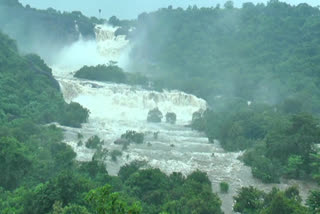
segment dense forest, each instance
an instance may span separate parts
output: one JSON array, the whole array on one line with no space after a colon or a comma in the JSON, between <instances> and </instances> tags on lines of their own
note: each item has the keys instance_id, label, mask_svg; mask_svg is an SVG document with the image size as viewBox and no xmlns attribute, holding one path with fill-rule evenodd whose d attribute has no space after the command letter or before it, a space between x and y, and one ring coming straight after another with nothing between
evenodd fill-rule
<instances>
[{"instance_id":1,"label":"dense forest","mask_svg":"<svg viewBox=\"0 0 320 214\"><path fill-rule=\"evenodd\" d=\"M134 163L122 167L117 177L109 176L104 166L100 162L93 160L87 163L79 163L75 161L76 154L70 147L63 143L63 131L54 125L45 125L54 122L58 122L63 125L78 127L87 120L89 112L77 103L66 104L63 99L58 82L53 77L50 69L39 56L32 54L20 55L16 43L5 34L0 33L0 90L1 98L0 111L1 115L0 130L0 212L9 214L14 213L72 213L76 214L101 213L158 213L162 211L185 213L197 212L216 213L222 213L220 208L221 202L217 195L212 192L211 183L205 173L195 172L186 177L178 173L168 176L157 169L149 169L139 170L143 163Z\"/></svg>"},{"instance_id":2,"label":"dense forest","mask_svg":"<svg viewBox=\"0 0 320 214\"><path fill-rule=\"evenodd\" d=\"M224 7L202 8L190 7L185 10L180 8L174 9L170 7L153 12L139 15L136 25L136 29L132 34L134 45L132 53L132 68L149 73L153 78L159 88L175 88L194 94L207 99L214 109L221 101L219 97L223 99L239 98L248 101L267 103L271 105L283 102L289 98L299 100L302 109L307 112L318 113L320 108L319 77L319 38L320 12L318 8L303 4L293 6L276 0L272 0L265 4L259 4L245 3L241 9L233 7L232 1L227 2Z\"/></svg>"},{"instance_id":3,"label":"dense forest","mask_svg":"<svg viewBox=\"0 0 320 214\"><path fill-rule=\"evenodd\" d=\"M209 110L201 114L195 114L192 123L192 128L205 132L213 144L213 139L219 139L221 146L228 151L235 151L246 150L242 160L248 165L252 167L252 175L268 183L279 182L281 177L299 179L314 180L320 183L320 159L318 143L320 138L319 120L308 113L288 114L281 111L274 111L274 108L266 105L257 105L253 104L249 106L245 103L242 105L234 105L235 110L230 110L226 115Z\"/></svg>"},{"instance_id":4,"label":"dense forest","mask_svg":"<svg viewBox=\"0 0 320 214\"><path fill-rule=\"evenodd\" d=\"M265 4L244 3L242 8L235 8L230 0L223 7L201 8L195 6L185 9L168 7L154 12L141 14L135 24L136 29L129 37L133 39L132 62L131 69L145 72L154 82L156 88L165 88L178 89L195 94L207 100L211 108L203 114L196 114L192 125L195 129L204 131L212 141L217 138L224 149L231 151L247 150L242 160L252 168L253 175L265 182L278 182L281 177L319 180L319 155L320 131L319 127L320 91L319 77L320 67L319 37L320 29L320 10L303 3L295 6L276 0L272 0Z\"/></svg>"},{"instance_id":5,"label":"dense forest","mask_svg":"<svg viewBox=\"0 0 320 214\"><path fill-rule=\"evenodd\" d=\"M304 4L293 6L275 0L271 0L266 5L247 3L239 10L229 1L223 7L207 8L190 7L186 10L169 7L149 14L141 14L135 22L121 21L112 16L113 25L123 25L124 31L133 42L131 69L141 72L148 76L159 90L163 88L178 89L193 93L206 99L212 107L208 111L195 113L191 124L194 129L205 132L212 143L217 139L226 151L246 150L242 160L252 168L253 175L265 182L279 182L282 177L320 181L320 157L317 145L320 141L319 113L319 52L320 10ZM58 82L54 78L50 69L40 57L34 54L20 55L17 44L29 51L43 42L42 37L50 42L55 41L62 46L78 39L75 20L83 36L94 37L93 26L101 20L85 17L79 12L61 13L52 9L36 10L29 6L23 7L17 0L0 0L0 28L18 41L16 42L0 32L0 213L8 214L37 213L89 214L98 213L199 213L204 214L221 213L221 200L212 190L211 182L205 173L198 171L184 177L180 172L167 175L157 169L152 169L142 162L134 162L122 167L117 176L110 176L99 159L81 163L75 160L76 154L71 147L63 143L63 131L55 126L54 121L66 126L79 127L88 119L89 111L76 103L67 104L63 99ZM267 193L252 187L242 187L235 198L234 211L243 213L317 214L320 208L320 191L312 191L304 205L295 186L282 191L275 188ZM85 67L79 70L83 78L94 79L101 74L106 81L134 84L148 81L143 75L131 76L112 64L107 66ZM128 24L135 25L136 30L131 33L127 32ZM98 72L88 78L88 72ZM39 33L40 37L34 37L33 33ZM31 44L34 38L40 39Z\"/></svg>"},{"instance_id":6,"label":"dense forest","mask_svg":"<svg viewBox=\"0 0 320 214\"><path fill-rule=\"evenodd\" d=\"M60 92L59 85L53 77L50 69L38 55L29 55L21 56L18 52L14 41L0 33L0 65L1 85L0 89L1 97L0 111L1 115L0 128L0 213L72 213L76 214L99 213L158 213L162 211L185 213L222 213L220 208L221 202L217 195L212 192L211 183L205 173L195 172L186 177L179 173L167 176L158 169L149 169L139 170L143 163L135 163L122 167L117 177L109 176L103 164L96 160L86 163L79 163L75 161L76 154L71 147L63 143L63 131L54 125L44 125L53 122L58 122L63 125L79 127L82 122L86 122L89 112L76 103L66 104Z\"/></svg>"}]
</instances>

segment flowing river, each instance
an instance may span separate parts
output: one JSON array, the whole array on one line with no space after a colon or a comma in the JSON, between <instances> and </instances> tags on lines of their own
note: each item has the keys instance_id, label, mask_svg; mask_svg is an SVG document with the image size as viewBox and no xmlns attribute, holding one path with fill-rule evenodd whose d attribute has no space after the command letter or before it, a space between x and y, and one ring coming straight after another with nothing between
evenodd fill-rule
<instances>
[{"instance_id":1,"label":"flowing river","mask_svg":"<svg viewBox=\"0 0 320 214\"><path fill-rule=\"evenodd\" d=\"M55 78L59 81L64 98L68 102L75 101L90 110L89 121L80 128L63 127L65 131L65 143L70 144L77 154L77 160L82 161L90 161L95 151L82 146L78 146L78 134L84 135L83 141L96 134L105 141L103 147L109 151L116 150L122 150L122 146L114 143L127 129L145 133L145 144L130 144L127 150L122 151L122 156L113 161L109 156L104 160L109 174L117 175L120 167L135 160L142 160L147 162L149 166L161 169L164 173L180 172L186 175L196 170L203 171L207 173L212 183L213 191L218 193L223 202L222 207L225 213L232 213L233 197L241 187L252 185L264 190L269 190L276 185L264 184L252 177L250 168L245 166L238 158L244 153L240 152L226 152L220 147L218 142L209 143L207 138L202 134L186 126L191 122L193 112L207 108L206 101L195 96L178 91L169 91L159 92L143 89L139 87L121 84L105 83L78 79L73 77L74 71L85 65L95 65L105 63L110 60L118 61L120 66L124 67L130 50L130 43L122 36L115 37L114 33L116 29L108 26L96 26L97 41L85 41L81 39L70 47L66 47L60 54L59 60L52 67ZM148 111L156 107L165 115L169 111L177 114L177 121L175 125L163 122L158 124L146 122ZM276 186L282 189L294 184L299 185L302 197L305 198L309 190L315 187L314 184L291 180L287 180ZM219 183L223 181L229 183L229 193L225 194L219 193ZM158 132L158 138L154 137L154 132Z\"/></svg>"}]
</instances>

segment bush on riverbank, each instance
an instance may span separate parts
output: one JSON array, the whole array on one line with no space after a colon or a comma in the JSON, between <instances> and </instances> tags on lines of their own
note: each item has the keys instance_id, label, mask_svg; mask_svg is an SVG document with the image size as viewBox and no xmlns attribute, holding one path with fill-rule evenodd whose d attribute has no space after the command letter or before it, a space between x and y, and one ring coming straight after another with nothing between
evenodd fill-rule
<instances>
[{"instance_id":1,"label":"bush on riverbank","mask_svg":"<svg viewBox=\"0 0 320 214\"><path fill-rule=\"evenodd\" d=\"M219 140L221 146L228 151L235 151L246 150L242 158L243 161L252 168L252 175L267 183L279 182L281 177L301 179L308 179L313 178L319 182L319 150L316 145L319 141L320 137L319 119L307 113L290 114L279 111L275 111L271 106L252 104L241 107L235 104L233 108L226 109L227 112L216 112L208 110L194 119L192 123L192 127L197 130L204 131L209 139L215 139Z\"/></svg>"}]
</instances>

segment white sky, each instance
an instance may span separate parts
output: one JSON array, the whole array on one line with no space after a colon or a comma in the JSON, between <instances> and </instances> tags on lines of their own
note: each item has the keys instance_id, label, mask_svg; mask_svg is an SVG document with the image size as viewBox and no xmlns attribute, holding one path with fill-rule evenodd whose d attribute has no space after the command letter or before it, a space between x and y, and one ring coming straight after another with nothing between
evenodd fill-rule
<instances>
[{"instance_id":1,"label":"white sky","mask_svg":"<svg viewBox=\"0 0 320 214\"><path fill-rule=\"evenodd\" d=\"M196 5L199 7L209 7L214 6L218 3L222 5L228 0L19 0L24 5L28 4L32 7L43 9L47 9L49 7L62 11L72 11L77 10L88 16L99 16L98 10L101 9L102 11L102 18L108 18L114 15L120 18L125 19L129 19L136 18L140 13L144 12L148 12L171 5L176 8L177 7L181 7L185 8L189 5ZM308 3L309 5L316 6L320 5L320 0L281 0L291 4ZM267 0L233 0L236 7L240 7L244 2L251 2L255 3L262 2L266 4Z\"/></svg>"}]
</instances>

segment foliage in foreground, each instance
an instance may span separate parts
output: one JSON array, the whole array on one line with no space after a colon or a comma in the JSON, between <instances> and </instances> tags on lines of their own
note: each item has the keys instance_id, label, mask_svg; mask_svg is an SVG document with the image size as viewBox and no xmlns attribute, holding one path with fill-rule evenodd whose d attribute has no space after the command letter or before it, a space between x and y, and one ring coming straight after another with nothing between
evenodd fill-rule
<instances>
[{"instance_id":1,"label":"foliage in foreground","mask_svg":"<svg viewBox=\"0 0 320 214\"><path fill-rule=\"evenodd\" d=\"M205 173L199 172L194 172L186 178L179 173L174 173L168 177L158 169L149 169L139 170L139 166L135 163L121 167L118 177L109 176L103 165L96 161L92 161L87 163L78 164L74 162L66 168L56 171L55 176L41 183L36 183L30 186L22 185L14 190L10 191L5 189L0 189L0 209L1 213L33 213L37 214L46 213L53 213L59 210L63 213L73 212L90 213L158 213L162 212L175 213L222 213L220 208L221 202L217 195L212 192L211 183ZM66 160L67 156L60 156L61 161Z\"/></svg>"},{"instance_id":2,"label":"foliage in foreground","mask_svg":"<svg viewBox=\"0 0 320 214\"><path fill-rule=\"evenodd\" d=\"M297 214L313 214L318 212L320 208L320 199L313 196L319 195L319 191L315 191L309 195L307 202L310 207L305 207L302 202L299 192L298 188L294 186L289 188L284 191L274 188L268 194L251 186L249 187L243 187L239 190L238 195L234 197L235 201L234 208L233 206L234 211L245 214L275 214L279 213L284 214L290 214L294 213Z\"/></svg>"}]
</instances>

